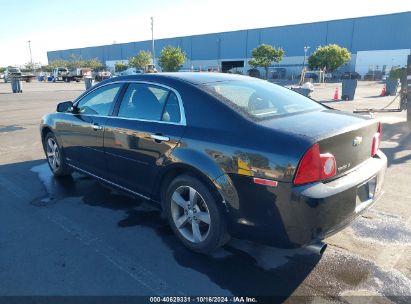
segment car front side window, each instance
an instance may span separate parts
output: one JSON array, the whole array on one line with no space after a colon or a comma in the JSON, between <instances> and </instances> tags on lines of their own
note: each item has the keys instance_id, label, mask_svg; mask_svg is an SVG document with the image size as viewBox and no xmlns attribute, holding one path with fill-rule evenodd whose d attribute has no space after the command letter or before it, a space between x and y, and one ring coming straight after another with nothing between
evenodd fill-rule
<instances>
[{"instance_id":1,"label":"car front side window","mask_svg":"<svg viewBox=\"0 0 411 304\"><path fill-rule=\"evenodd\" d=\"M120 117L154 121L176 122L180 122L180 111L177 98L175 93L165 88L147 84L139 83L131 83L125 93L125 94L119 110L118 115Z\"/></svg>"},{"instance_id":2,"label":"car front side window","mask_svg":"<svg viewBox=\"0 0 411 304\"><path fill-rule=\"evenodd\" d=\"M97 89L90 93L84 97L77 103L77 107L80 114L91 115L96 115L105 116L109 115L113 104L121 88L122 84L116 83L118 84L107 85L103 87Z\"/></svg>"}]
</instances>

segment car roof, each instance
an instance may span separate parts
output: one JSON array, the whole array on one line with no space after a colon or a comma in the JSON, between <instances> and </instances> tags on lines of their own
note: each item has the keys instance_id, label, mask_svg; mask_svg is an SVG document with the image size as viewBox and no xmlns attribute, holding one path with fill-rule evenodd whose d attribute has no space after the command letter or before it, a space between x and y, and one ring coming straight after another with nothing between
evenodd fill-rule
<instances>
[{"instance_id":1,"label":"car roof","mask_svg":"<svg viewBox=\"0 0 411 304\"><path fill-rule=\"evenodd\" d=\"M243 76L235 74L231 74L211 72L175 72L171 73L153 73L136 75L122 76L114 78L113 81L128 80L142 80L153 81L157 80L159 81L169 79L173 79L182 81L197 85L208 83L220 82L224 81L243 80L253 80L255 79L248 76Z\"/></svg>"}]
</instances>

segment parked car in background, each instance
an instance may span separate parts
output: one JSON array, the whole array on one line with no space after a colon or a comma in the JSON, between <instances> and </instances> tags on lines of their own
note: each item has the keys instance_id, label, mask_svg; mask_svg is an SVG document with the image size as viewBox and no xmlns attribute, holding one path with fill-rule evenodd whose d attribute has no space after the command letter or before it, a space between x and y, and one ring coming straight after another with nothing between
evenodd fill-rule
<instances>
[{"instance_id":1,"label":"parked car in background","mask_svg":"<svg viewBox=\"0 0 411 304\"><path fill-rule=\"evenodd\" d=\"M361 80L361 75L359 73L355 72L345 72L341 77L341 79L354 79Z\"/></svg>"},{"instance_id":2,"label":"parked car in background","mask_svg":"<svg viewBox=\"0 0 411 304\"><path fill-rule=\"evenodd\" d=\"M336 81L341 80L342 77L344 73L340 71L337 70L337 71L330 72L325 74L325 79L328 81Z\"/></svg>"},{"instance_id":3,"label":"parked car in background","mask_svg":"<svg viewBox=\"0 0 411 304\"><path fill-rule=\"evenodd\" d=\"M275 68L273 69L272 70L272 79L285 79L286 77L286 69L284 68Z\"/></svg>"},{"instance_id":4,"label":"parked car in background","mask_svg":"<svg viewBox=\"0 0 411 304\"><path fill-rule=\"evenodd\" d=\"M68 68L62 67L58 67L53 69L52 73L53 77L53 82L59 81L68 82L74 81L79 82L81 81L86 73L90 73L91 75L91 69L85 68L77 68L69 70Z\"/></svg>"},{"instance_id":5,"label":"parked car in background","mask_svg":"<svg viewBox=\"0 0 411 304\"><path fill-rule=\"evenodd\" d=\"M234 67L226 71L226 73L236 74L240 75L244 75L244 68L242 67Z\"/></svg>"},{"instance_id":6,"label":"parked car in background","mask_svg":"<svg viewBox=\"0 0 411 304\"><path fill-rule=\"evenodd\" d=\"M314 80L312 81L317 81L319 79L319 75L315 72L311 71L307 71L306 73L305 71L304 77L305 75L304 80L307 81L310 79ZM301 74L297 76L299 77L298 78L302 79L301 78Z\"/></svg>"},{"instance_id":7,"label":"parked car in background","mask_svg":"<svg viewBox=\"0 0 411 304\"><path fill-rule=\"evenodd\" d=\"M148 66L146 67L144 72L147 73L156 73L158 72L155 66L151 64L148 64L150 65L146 65Z\"/></svg>"},{"instance_id":8,"label":"parked car in background","mask_svg":"<svg viewBox=\"0 0 411 304\"><path fill-rule=\"evenodd\" d=\"M22 73L19 67L7 67L4 73L4 77L3 78L5 83L10 82L12 77L17 77L21 80L27 82L31 82L35 77L35 75L31 73Z\"/></svg>"},{"instance_id":9,"label":"parked car in background","mask_svg":"<svg viewBox=\"0 0 411 304\"><path fill-rule=\"evenodd\" d=\"M389 74L383 74L382 77L383 82L384 81L388 79L389 79L390 75L389 77Z\"/></svg>"},{"instance_id":10,"label":"parked car in background","mask_svg":"<svg viewBox=\"0 0 411 304\"><path fill-rule=\"evenodd\" d=\"M141 198L158 202L163 209L174 232L184 245L196 252L207 253L227 242L231 236L248 239L280 247L299 247L315 243L345 227L380 197L387 163L386 157L379 149L381 126L376 120L332 109L285 88L266 81L239 75L216 73L161 73L119 77L100 82L74 100L57 104L57 112L44 116L41 122L41 140L51 171L58 177L70 174L73 170L87 174L111 186Z\"/></svg>"},{"instance_id":11,"label":"parked car in background","mask_svg":"<svg viewBox=\"0 0 411 304\"><path fill-rule=\"evenodd\" d=\"M378 70L374 70L367 72L364 77L364 80L373 81L378 81L382 80L383 75L382 71Z\"/></svg>"},{"instance_id":12,"label":"parked car in background","mask_svg":"<svg viewBox=\"0 0 411 304\"><path fill-rule=\"evenodd\" d=\"M120 76L127 76L132 75L143 74L144 72L144 71L139 69L133 68L128 68L127 70L117 73L115 73L115 75Z\"/></svg>"},{"instance_id":13,"label":"parked car in background","mask_svg":"<svg viewBox=\"0 0 411 304\"><path fill-rule=\"evenodd\" d=\"M305 75L305 79L314 79L312 80L317 81L319 77L317 73L313 72L306 72Z\"/></svg>"},{"instance_id":14,"label":"parked car in background","mask_svg":"<svg viewBox=\"0 0 411 304\"><path fill-rule=\"evenodd\" d=\"M95 81L102 81L110 78L111 76L111 72L107 71L100 71L94 74L96 75L94 77Z\"/></svg>"},{"instance_id":15,"label":"parked car in background","mask_svg":"<svg viewBox=\"0 0 411 304\"><path fill-rule=\"evenodd\" d=\"M256 68L252 68L248 70L247 73L250 76L256 78L261 78L261 74L259 70Z\"/></svg>"}]
</instances>

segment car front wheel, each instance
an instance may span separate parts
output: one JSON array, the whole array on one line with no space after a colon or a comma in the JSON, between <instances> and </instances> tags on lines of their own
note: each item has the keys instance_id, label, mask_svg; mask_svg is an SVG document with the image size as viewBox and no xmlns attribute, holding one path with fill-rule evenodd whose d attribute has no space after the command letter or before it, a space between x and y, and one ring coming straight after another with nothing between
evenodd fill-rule
<instances>
[{"instance_id":1,"label":"car front wheel","mask_svg":"<svg viewBox=\"0 0 411 304\"><path fill-rule=\"evenodd\" d=\"M63 156L63 152L60 147L53 133L49 132L45 138L44 146L47 159L50 168L52 172L55 176L65 176L71 174L71 170L66 164Z\"/></svg>"},{"instance_id":2,"label":"car front wheel","mask_svg":"<svg viewBox=\"0 0 411 304\"><path fill-rule=\"evenodd\" d=\"M225 244L229 238L226 228L223 216L217 204L216 198L205 184L193 176L187 175L182 175L173 180L169 186L166 194L165 203L165 207L169 222L174 232L184 245L195 252L204 253L208 253Z\"/></svg>"}]
</instances>

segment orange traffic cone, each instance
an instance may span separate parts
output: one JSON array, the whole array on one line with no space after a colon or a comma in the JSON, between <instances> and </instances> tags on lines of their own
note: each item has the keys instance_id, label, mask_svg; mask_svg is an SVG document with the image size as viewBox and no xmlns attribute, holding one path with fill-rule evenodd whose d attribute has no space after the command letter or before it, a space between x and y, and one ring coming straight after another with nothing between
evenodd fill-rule
<instances>
[{"instance_id":1,"label":"orange traffic cone","mask_svg":"<svg viewBox=\"0 0 411 304\"><path fill-rule=\"evenodd\" d=\"M338 90L338 86L335 91L333 99L334 101L338 101L339 99L338 94L339 96Z\"/></svg>"},{"instance_id":2,"label":"orange traffic cone","mask_svg":"<svg viewBox=\"0 0 411 304\"><path fill-rule=\"evenodd\" d=\"M386 96L386 86L384 86L380 95L381 97Z\"/></svg>"}]
</instances>

